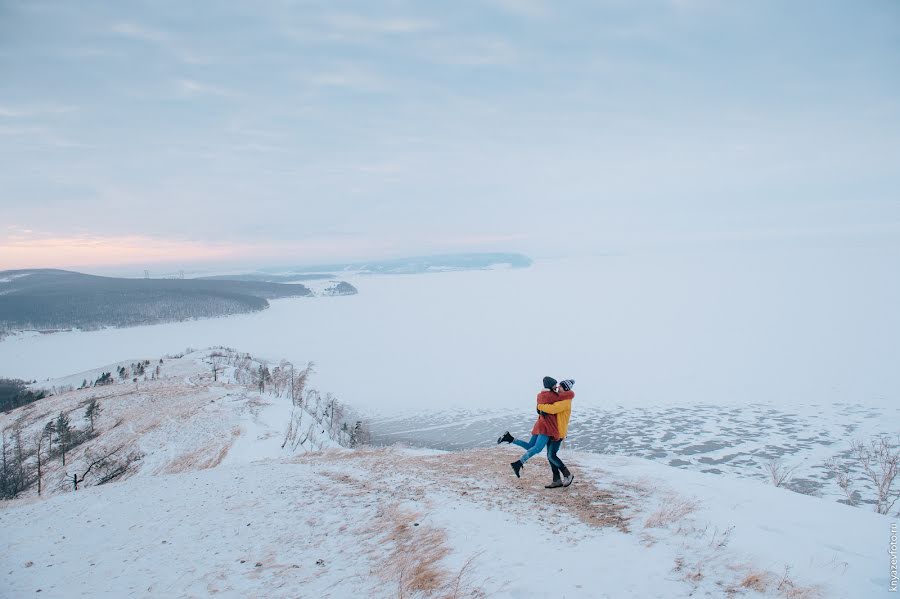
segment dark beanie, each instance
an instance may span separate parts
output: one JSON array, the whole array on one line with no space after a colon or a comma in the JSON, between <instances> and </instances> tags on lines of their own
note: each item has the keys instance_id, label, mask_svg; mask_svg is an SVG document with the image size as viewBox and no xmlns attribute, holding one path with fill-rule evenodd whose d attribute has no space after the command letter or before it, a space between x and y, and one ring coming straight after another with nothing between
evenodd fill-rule
<instances>
[{"instance_id":1,"label":"dark beanie","mask_svg":"<svg viewBox=\"0 0 900 599\"><path fill-rule=\"evenodd\" d=\"M543 379L543 385L545 389L551 389L559 383L553 378L546 375Z\"/></svg>"}]
</instances>

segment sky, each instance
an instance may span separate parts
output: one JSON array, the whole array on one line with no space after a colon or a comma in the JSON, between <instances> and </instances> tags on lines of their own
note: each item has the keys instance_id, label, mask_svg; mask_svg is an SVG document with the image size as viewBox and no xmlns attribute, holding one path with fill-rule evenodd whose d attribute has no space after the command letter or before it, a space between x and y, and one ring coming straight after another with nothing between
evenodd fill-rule
<instances>
[{"instance_id":1,"label":"sky","mask_svg":"<svg viewBox=\"0 0 900 599\"><path fill-rule=\"evenodd\" d=\"M689 244L900 243L900 2L662 0L569 2L490 0L449 2L126 2L0 0L0 268L164 265L173 268L215 264L297 264L449 252L516 250L538 258Z\"/></svg>"}]
</instances>

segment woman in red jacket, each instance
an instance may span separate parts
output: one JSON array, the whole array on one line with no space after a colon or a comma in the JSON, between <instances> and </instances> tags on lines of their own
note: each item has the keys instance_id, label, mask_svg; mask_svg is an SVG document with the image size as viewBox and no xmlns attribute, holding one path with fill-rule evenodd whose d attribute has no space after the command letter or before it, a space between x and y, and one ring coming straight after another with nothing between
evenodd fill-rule
<instances>
[{"instance_id":1,"label":"woman in red jacket","mask_svg":"<svg viewBox=\"0 0 900 599\"><path fill-rule=\"evenodd\" d=\"M544 450L548 443L561 440L556 415L544 413L537 409L538 417L531 433L531 439L527 442L516 439L507 431L502 437L498 439L498 444L502 442L512 443L521 446L527 450L520 459L510 464L516 476L520 478L520 472L524 465L530 458ZM570 401L574 396L574 391L558 391L558 382L551 377L544 377L543 382L544 390L537 395L537 405L556 403L560 401Z\"/></svg>"}]
</instances>

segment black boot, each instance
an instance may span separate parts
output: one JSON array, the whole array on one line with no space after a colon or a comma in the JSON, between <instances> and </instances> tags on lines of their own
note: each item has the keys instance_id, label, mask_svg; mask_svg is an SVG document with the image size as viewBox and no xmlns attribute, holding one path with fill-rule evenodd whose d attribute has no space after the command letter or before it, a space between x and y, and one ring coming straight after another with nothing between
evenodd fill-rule
<instances>
[{"instance_id":1,"label":"black boot","mask_svg":"<svg viewBox=\"0 0 900 599\"><path fill-rule=\"evenodd\" d=\"M562 486L567 487L573 483L574 477L569 470L565 466L561 470L563 477Z\"/></svg>"},{"instance_id":2,"label":"black boot","mask_svg":"<svg viewBox=\"0 0 900 599\"><path fill-rule=\"evenodd\" d=\"M499 438L498 437L497 444L499 444L504 442L508 443L511 443L515 439L508 431L504 433L504 435Z\"/></svg>"},{"instance_id":3,"label":"black boot","mask_svg":"<svg viewBox=\"0 0 900 599\"><path fill-rule=\"evenodd\" d=\"M563 486L560 476L560 471L555 465L551 464L552 476L552 482L544 487L547 488L557 488Z\"/></svg>"},{"instance_id":4,"label":"black boot","mask_svg":"<svg viewBox=\"0 0 900 599\"><path fill-rule=\"evenodd\" d=\"M524 467L524 463L520 461L522 460L518 460L510 464L517 478L520 478L520 469L521 471Z\"/></svg>"}]
</instances>

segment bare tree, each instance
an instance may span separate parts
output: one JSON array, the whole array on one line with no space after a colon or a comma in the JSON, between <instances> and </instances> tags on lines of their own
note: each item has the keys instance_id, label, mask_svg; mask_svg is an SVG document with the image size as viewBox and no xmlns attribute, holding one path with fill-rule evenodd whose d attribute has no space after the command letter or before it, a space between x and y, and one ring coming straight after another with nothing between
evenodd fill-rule
<instances>
[{"instance_id":1,"label":"bare tree","mask_svg":"<svg viewBox=\"0 0 900 599\"><path fill-rule=\"evenodd\" d=\"M302 407L303 403L304 393L310 377L314 371L314 362L308 362L306 367L300 371L295 375L292 368L292 382L291 395L293 403Z\"/></svg>"},{"instance_id":2,"label":"bare tree","mask_svg":"<svg viewBox=\"0 0 900 599\"><path fill-rule=\"evenodd\" d=\"M210 355L211 360L210 364L211 364L213 376L214 376L214 382L216 382L218 373L224 370L224 355L218 352L215 352Z\"/></svg>"},{"instance_id":3,"label":"bare tree","mask_svg":"<svg viewBox=\"0 0 900 599\"><path fill-rule=\"evenodd\" d=\"M48 450L47 452L48 458L52 452L52 436L55 431L55 425L53 421L48 421L45 425L43 429L43 433L48 439Z\"/></svg>"},{"instance_id":4,"label":"bare tree","mask_svg":"<svg viewBox=\"0 0 900 599\"><path fill-rule=\"evenodd\" d=\"M851 505L858 505L861 495L854 488L853 471L858 471L860 475L858 479L864 480L872 486L873 497L870 502L874 504L875 511L881 514L888 514L900 499L900 490L894 487L900 465L900 436L897 443L892 443L887 435L871 438L868 443L857 440L852 442L848 458L844 460L834 457L825 462L825 466L833 474L835 481L844 493Z\"/></svg>"},{"instance_id":5,"label":"bare tree","mask_svg":"<svg viewBox=\"0 0 900 599\"><path fill-rule=\"evenodd\" d=\"M78 485L84 482L88 474L96 468L98 475L97 485L104 484L119 477L128 472L133 464L141 459L141 455L135 451L123 453L124 446L120 446L98 457L86 451L85 457L88 462L86 470L79 476L77 472L73 474L72 479L74 490L78 491Z\"/></svg>"},{"instance_id":6,"label":"bare tree","mask_svg":"<svg viewBox=\"0 0 900 599\"><path fill-rule=\"evenodd\" d=\"M22 436L23 423L19 419L14 426L13 433L16 445L15 460L16 458L16 475L18 486L18 491L23 490L29 486L28 475L26 469L26 456Z\"/></svg>"},{"instance_id":7,"label":"bare tree","mask_svg":"<svg viewBox=\"0 0 900 599\"><path fill-rule=\"evenodd\" d=\"M69 418L65 413L61 411L58 416L54 424L54 428L57 435L57 441L60 447L62 458L62 465L65 466L65 461L67 446L71 438L71 430Z\"/></svg>"},{"instance_id":8,"label":"bare tree","mask_svg":"<svg viewBox=\"0 0 900 599\"><path fill-rule=\"evenodd\" d=\"M292 448L294 451L298 447L304 446L307 441L310 440L313 435L316 423L314 422L309 424L310 425L306 433L306 435L301 438L298 434L296 439Z\"/></svg>"},{"instance_id":9,"label":"bare tree","mask_svg":"<svg viewBox=\"0 0 900 599\"><path fill-rule=\"evenodd\" d=\"M327 409L330 414L329 429L329 433L334 433L334 428L335 408L337 402L335 398L331 393L326 393L326 400L328 404L328 408Z\"/></svg>"},{"instance_id":10,"label":"bare tree","mask_svg":"<svg viewBox=\"0 0 900 599\"><path fill-rule=\"evenodd\" d=\"M779 487L790 480L798 466L788 467L779 459L773 459L765 464L765 468L773 485Z\"/></svg>"},{"instance_id":11,"label":"bare tree","mask_svg":"<svg viewBox=\"0 0 900 599\"><path fill-rule=\"evenodd\" d=\"M368 445L371 441L371 434L366 424L362 421L358 420L350 431L350 436L349 443L351 447L354 447L362 445Z\"/></svg>"},{"instance_id":12,"label":"bare tree","mask_svg":"<svg viewBox=\"0 0 900 599\"><path fill-rule=\"evenodd\" d=\"M2 464L0 464L0 497L5 498L9 498L14 496L12 492L12 482L11 469L12 459L8 449L7 434L7 430L3 428L2 435Z\"/></svg>"},{"instance_id":13,"label":"bare tree","mask_svg":"<svg viewBox=\"0 0 900 599\"><path fill-rule=\"evenodd\" d=\"M42 452L44 441L47 437L45 429L41 429L35 436L34 439L36 451L36 470L38 494L40 496L42 492Z\"/></svg>"},{"instance_id":14,"label":"bare tree","mask_svg":"<svg viewBox=\"0 0 900 599\"><path fill-rule=\"evenodd\" d=\"M91 398L86 407L84 416L85 420L89 420L91 433L94 433L94 424L95 418L99 417L102 410L101 406L96 398Z\"/></svg>"},{"instance_id":15,"label":"bare tree","mask_svg":"<svg viewBox=\"0 0 900 599\"><path fill-rule=\"evenodd\" d=\"M893 488L900 464L900 444L892 444L886 435L871 439L867 445L861 441L855 441L852 445L852 449L855 459L861 467L863 476L874 486L875 494L875 510L880 514L888 514L900 497L900 489Z\"/></svg>"},{"instance_id":16,"label":"bare tree","mask_svg":"<svg viewBox=\"0 0 900 599\"><path fill-rule=\"evenodd\" d=\"M854 489L849 467L846 463L836 457L833 457L825 462L825 466L832 474L836 483L844 494L849 505L856 506L858 502L857 498L857 494Z\"/></svg>"},{"instance_id":17,"label":"bare tree","mask_svg":"<svg viewBox=\"0 0 900 599\"><path fill-rule=\"evenodd\" d=\"M255 383L260 394L265 392L266 384L271 381L271 374L267 366L261 363L257 371L256 371L254 383Z\"/></svg>"},{"instance_id":18,"label":"bare tree","mask_svg":"<svg viewBox=\"0 0 900 599\"><path fill-rule=\"evenodd\" d=\"M21 419L13 424L11 428L3 429L2 434L2 466L0 466L0 498L14 498L21 492L29 487L32 481L30 470L26 464L30 456L22 440L23 425Z\"/></svg>"},{"instance_id":19,"label":"bare tree","mask_svg":"<svg viewBox=\"0 0 900 599\"><path fill-rule=\"evenodd\" d=\"M289 388L292 383L293 364L286 360L282 359L278 365L272 369L271 376L272 385L275 395L280 397L286 388Z\"/></svg>"}]
</instances>

